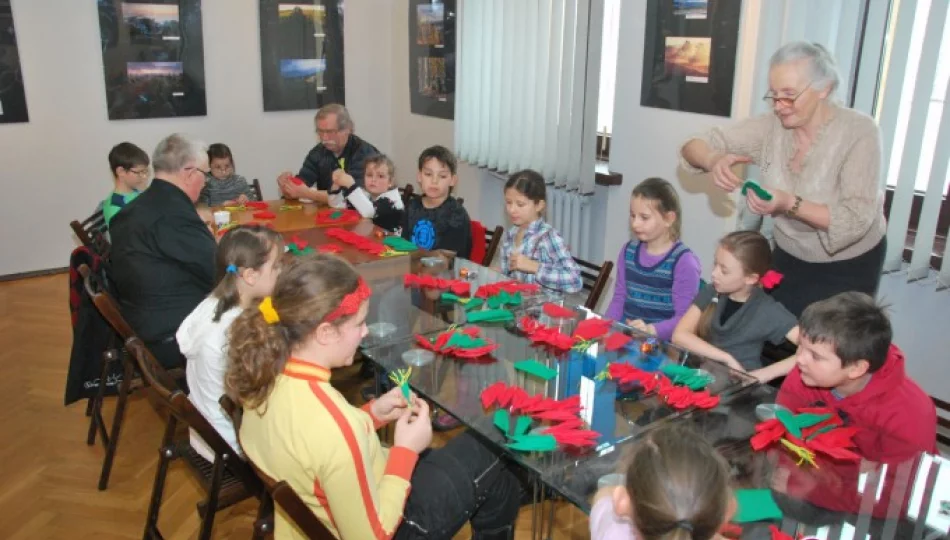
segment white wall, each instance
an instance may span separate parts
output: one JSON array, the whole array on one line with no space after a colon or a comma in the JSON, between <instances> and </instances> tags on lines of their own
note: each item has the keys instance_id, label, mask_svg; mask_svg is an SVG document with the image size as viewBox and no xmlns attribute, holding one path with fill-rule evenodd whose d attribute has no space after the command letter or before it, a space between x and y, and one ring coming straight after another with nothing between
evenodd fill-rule
<instances>
[{"instance_id":1,"label":"white wall","mask_svg":"<svg viewBox=\"0 0 950 540\"><path fill-rule=\"evenodd\" d=\"M111 121L107 119L96 2L69 0L12 0L12 4L30 117L28 124L0 125L0 214L8 231L0 242L0 275L66 266L74 241L67 225L70 219L87 217L112 186L106 159L110 146L127 139L150 152L161 138L173 132L185 132L207 142L226 142L234 152L238 171L249 178L261 178L265 196L276 196L275 176L284 169L297 171L306 153L314 144L313 111L263 113L261 93L258 0L202 0L208 116L194 118ZM347 0L345 19L347 103L357 122L357 132L386 152L393 147L391 26L379 22L392 20L393 2L376 0Z\"/></svg>"}]
</instances>

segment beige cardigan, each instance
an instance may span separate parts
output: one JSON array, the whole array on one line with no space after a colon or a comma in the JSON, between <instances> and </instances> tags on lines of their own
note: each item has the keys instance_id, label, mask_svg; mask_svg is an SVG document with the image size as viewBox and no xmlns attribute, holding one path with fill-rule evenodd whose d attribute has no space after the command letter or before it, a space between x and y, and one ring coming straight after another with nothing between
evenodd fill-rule
<instances>
[{"instance_id":1,"label":"beige cardigan","mask_svg":"<svg viewBox=\"0 0 950 540\"><path fill-rule=\"evenodd\" d=\"M787 191L808 201L827 205L830 211L830 225L827 231L819 230L801 221L782 215L775 215L774 237L777 245L786 252L804 261L819 263L852 259L869 251L879 243L885 234L884 195L880 178L882 171L882 147L880 131L871 117L851 109L833 105L831 117L820 130L803 160L800 173L791 172L789 164L796 151L793 132L783 127L776 116L770 113L740 121L724 128L715 128L701 136L693 137L703 140L715 151L747 156L761 168L761 185ZM706 172L690 166L681 156L681 164L686 170L696 173Z\"/></svg>"}]
</instances>

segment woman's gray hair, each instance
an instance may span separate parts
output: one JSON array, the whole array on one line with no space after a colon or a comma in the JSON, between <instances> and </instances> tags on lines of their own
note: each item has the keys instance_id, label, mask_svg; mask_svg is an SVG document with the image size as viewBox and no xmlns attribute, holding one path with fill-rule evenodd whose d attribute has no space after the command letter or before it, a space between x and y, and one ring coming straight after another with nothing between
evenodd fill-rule
<instances>
[{"instance_id":1,"label":"woman's gray hair","mask_svg":"<svg viewBox=\"0 0 950 540\"><path fill-rule=\"evenodd\" d=\"M154 151L152 159L153 167L156 173L160 171L170 173L176 173L187 166L196 165L207 158L207 147L201 142L192 140L180 133L176 133L169 136L159 142Z\"/></svg>"},{"instance_id":2,"label":"woman's gray hair","mask_svg":"<svg viewBox=\"0 0 950 540\"><path fill-rule=\"evenodd\" d=\"M840 79L835 60L826 48L820 44L798 41L785 44L774 53L770 60L770 69L778 65L805 59L809 60L812 87L821 90L829 87L832 94L840 84Z\"/></svg>"}]
</instances>

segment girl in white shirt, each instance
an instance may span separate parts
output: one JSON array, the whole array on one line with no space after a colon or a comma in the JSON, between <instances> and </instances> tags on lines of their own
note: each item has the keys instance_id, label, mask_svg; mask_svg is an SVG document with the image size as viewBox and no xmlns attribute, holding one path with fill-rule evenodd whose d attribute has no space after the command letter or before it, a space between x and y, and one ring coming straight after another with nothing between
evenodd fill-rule
<instances>
[{"instance_id":1,"label":"girl in white shirt","mask_svg":"<svg viewBox=\"0 0 950 540\"><path fill-rule=\"evenodd\" d=\"M231 420L217 402L224 393L224 379L228 363L226 334L231 324L243 309L271 294L280 268L279 260L284 251L281 236L267 227L255 225L232 228L221 238L216 255L216 273L219 281L212 293L189 314L180 326L176 336L181 352L187 358L186 377L190 391L189 398L198 410L232 447L239 453L240 449ZM214 452L195 432L191 431L191 444L199 454L210 461L214 459Z\"/></svg>"}]
</instances>

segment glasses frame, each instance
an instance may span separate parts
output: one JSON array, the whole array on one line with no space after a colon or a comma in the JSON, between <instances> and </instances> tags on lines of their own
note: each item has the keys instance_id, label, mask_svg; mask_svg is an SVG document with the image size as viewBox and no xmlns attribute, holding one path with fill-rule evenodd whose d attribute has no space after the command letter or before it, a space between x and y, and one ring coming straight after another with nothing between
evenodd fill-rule
<instances>
[{"instance_id":1,"label":"glasses frame","mask_svg":"<svg viewBox=\"0 0 950 540\"><path fill-rule=\"evenodd\" d=\"M773 94L769 91L762 99L774 108L777 103L785 107L789 107L794 105L797 101L806 91L812 87L813 82L809 82L799 93L791 97L779 97Z\"/></svg>"}]
</instances>

